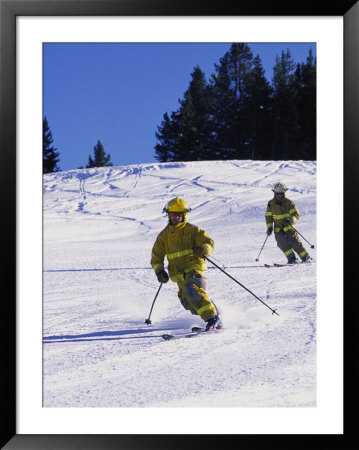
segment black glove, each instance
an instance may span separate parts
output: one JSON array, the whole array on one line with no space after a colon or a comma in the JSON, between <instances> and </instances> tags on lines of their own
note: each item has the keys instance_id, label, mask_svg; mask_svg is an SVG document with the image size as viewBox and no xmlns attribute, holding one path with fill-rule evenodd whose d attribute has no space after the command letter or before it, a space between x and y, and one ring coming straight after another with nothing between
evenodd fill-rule
<instances>
[{"instance_id":1,"label":"black glove","mask_svg":"<svg viewBox=\"0 0 359 450\"><path fill-rule=\"evenodd\" d=\"M160 283L167 283L169 281L169 277L167 273L164 269L162 269L157 272L156 273L157 278Z\"/></svg>"},{"instance_id":2,"label":"black glove","mask_svg":"<svg viewBox=\"0 0 359 450\"><path fill-rule=\"evenodd\" d=\"M202 258L208 255L208 251L206 246L204 245L200 246L196 246L193 248L193 252L195 256L199 257L203 257Z\"/></svg>"},{"instance_id":3,"label":"black glove","mask_svg":"<svg viewBox=\"0 0 359 450\"><path fill-rule=\"evenodd\" d=\"M283 219L283 224L287 225L291 225L293 223L293 219L290 217Z\"/></svg>"},{"instance_id":4,"label":"black glove","mask_svg":"<svg viewBox=\"0 0 359 450\"><path fill-rule=\"evenodd\" d=\"M270 236L271 235L273 231L273 227L268 227L267 230L267 236Z\"/></svg>"}]
</instances>

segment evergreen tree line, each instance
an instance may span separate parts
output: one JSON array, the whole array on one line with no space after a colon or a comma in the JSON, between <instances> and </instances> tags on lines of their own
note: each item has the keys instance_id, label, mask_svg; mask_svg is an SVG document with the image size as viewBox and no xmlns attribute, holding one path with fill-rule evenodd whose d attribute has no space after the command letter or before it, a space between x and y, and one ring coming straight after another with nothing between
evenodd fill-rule
<instances>
[{"instance_id":1,"label":"evergreen tree line","mask_svg":"<svg viewBox=\"0 0 359 450\"><path fill-rule=\"evenodd\" d=\"M195 67L191 75L191 80L177 111L164 114L163 120L156 133L155 157L159 162L176 161L245 159L260 160L316 160L316 61L310 50L306 63L295 64L288 49L277 57L274 65L272 83L266 79L259 54L254 57L248 45L244 43L233 43L226 54L221 58L208 82L199 66Z\"/></svg>"},{"instance_id":2,"label":"evergreen tree line","mask_svg":"<svg viewBox=\"0 0 359 450\"><path fill-rule=\"evenodd\" d=\"M52 134L46 115L43 120L43 173L50 173L60 171L59 162L59 153L53 144L54 140ZM99 139L94 147L94 158L89 154L88 163L85 168L101 167L108 166L113 166L113 163L111 161L111 156L105 152L103 145ZM84 167L79 167L80 170Z\"/></svg>"},{"instance_id":3,"label":"evergreen tree line","mask_svg":"<svg viewBox=\"0 0 359 450\"><path fill-rule=\"evenodd\" d=\"M276 58L271 84L266 78L259 54L254 57L248 45L244 43L234 43L215 66L215 71L207 82L201 68L197 65L191 75L191 81L181 100L177 111L164 114L162 122L155 134L158 142L155 146L155 157L159 162L177 161L239 159L280 160L297 159L316 160L316 61L310 50L306 63L295 64L288 50ZM43 118L43 174L59 171L59 153L53 144L53 137L47 118ZM89 156L86 168L108 166L112 166L111 157L107 155L99 139L94 147L94 157Z\"/></svg>"}]
</instances>

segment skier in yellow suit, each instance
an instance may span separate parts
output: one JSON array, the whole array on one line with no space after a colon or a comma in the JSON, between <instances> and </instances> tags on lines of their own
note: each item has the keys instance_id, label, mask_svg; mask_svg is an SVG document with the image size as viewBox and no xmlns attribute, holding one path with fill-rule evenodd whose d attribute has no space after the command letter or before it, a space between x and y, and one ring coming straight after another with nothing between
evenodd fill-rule
<instances>
[{"instance_id":1,"label":"skier in yellow suit","mask_svg":"<svg viewBox=\"0 0 359 450\"><path fill-rule=\"evenodd\" d=\"M286 197L284 193L288 190L284 183L278 182L273 187L274 197L268 203L265 215L268 237L273 231L273 224L274 226L274 233L277 245L283 252L287 259L288 264L292 264L298 262L294 252L296 252L303 262L309 262L311 258L301 242L295 229L295 225L299 217L299 212L294 202Z\"/></svg>"},{"instance_id":2,"label":"skier in yellow suit","mask_svg":"<svg viewBox=\"0 0 359 450\"><path fill-rule=\"evenodd\" d=\"M163 210L168 216L168 224L158 235L152 250L151 264L160 283L165 283L170 279L178 285L178 296L183 307L195 315L199 315L206 323L206 330L217 328L222 328L222 322L217 309L206 293L206 279L203 272L207 270L205 263L205 256L209 256L212 252L214 247L213 241L205 231L187 222L187 214L190 210L186 202L180 197L176 197L167 203ZM168 265L168 274L164 267L164 259L167 255Z\"/></svg>"}]
</instances>

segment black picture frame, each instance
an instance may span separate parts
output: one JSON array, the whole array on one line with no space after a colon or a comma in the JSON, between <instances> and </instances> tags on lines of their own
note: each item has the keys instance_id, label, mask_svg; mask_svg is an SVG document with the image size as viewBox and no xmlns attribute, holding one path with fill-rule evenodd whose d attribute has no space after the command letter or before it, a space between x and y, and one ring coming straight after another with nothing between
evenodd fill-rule
<instances>
[{"instance_id":1,"label":"black picture frame","mask_svg":"<svg viewBox=\"0 0 359 450\"><path fill-rule=\"evenodd\" d=\"M346 388L344 392L345 414L344 435L166 435L28 435L18 435L16 429L16 296L17 291L16 262L16 236L17 223L16 196L16 17L23 16L342 16L344 20L344 169L343 204L355 226L355 205L351 192L358 167L359 117L359 1L307 1L295 2L268 0L223 1L217 2L194 0L74 0L0 0L0 158L2 199L5 204L3 226L2 253L5 257L2 271L1 332L1 369L2 373L1 392L1 448L14 449L176 449L206 445L224 448L230 444L247 448L251 445L265 445L271 448L287 448L291 442L311 448L319 444L324 437L328 448L345 448L354 427L355 416L350 385L349 374L355 374L354 362L357 354L352 347L354 342L355 299L346 303L344 312L345 330L344 368ZM344 287L350 286L354 275L354 264L349 264L344 274ZM355 254L355 244L344 239L344 256ZM328 227L336 220L328 211Z\"/></svg>"}]
</instances>

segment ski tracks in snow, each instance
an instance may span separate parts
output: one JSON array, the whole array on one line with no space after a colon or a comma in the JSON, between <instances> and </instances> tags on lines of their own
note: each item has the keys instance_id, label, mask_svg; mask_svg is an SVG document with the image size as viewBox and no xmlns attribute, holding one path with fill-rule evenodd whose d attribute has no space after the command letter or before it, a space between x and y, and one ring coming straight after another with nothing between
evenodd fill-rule
<instances>
[{"instance_id":1,"label":"ski tracks in snow","mask_svg":"<svg viewBox=\"0 0 359 450\"><path fill-rule=\"evenodd\" d=\"M45 227L44 252L44 407L75 406L91 407L222 406L314 407L316 402L316 316L315 265L267 269L253 262L264 240L264 212L272 184L280 179L293 181L292 192L304 200L308 223L315 223L315 162L298 162L217 161L211 162L170 163L91 169L53 174L44 177L44 205ZM166 224L166 217L160 217L163 206L176 195L183 196L193 209L188 221L204 228L215 240L214 260L272 308L277 309L279 317L216 268L210 267L206 274L208 283L207 292L222 312L225 328L222 333L166 343L161 336L164 332L185 332L195 325L203 325L201 319L186 312L178 301L176 284L170 282L164 285L155 303L149 327L144 323L159 285L149 263L153 241ZM261 256L268 261L276 260L280 254L273 239L269 239ZM312 240L309 227L304 233Z\"/></svg>"}]
</instances>

